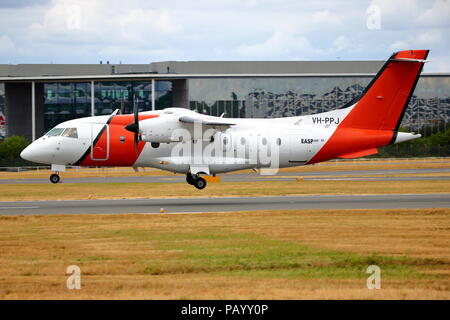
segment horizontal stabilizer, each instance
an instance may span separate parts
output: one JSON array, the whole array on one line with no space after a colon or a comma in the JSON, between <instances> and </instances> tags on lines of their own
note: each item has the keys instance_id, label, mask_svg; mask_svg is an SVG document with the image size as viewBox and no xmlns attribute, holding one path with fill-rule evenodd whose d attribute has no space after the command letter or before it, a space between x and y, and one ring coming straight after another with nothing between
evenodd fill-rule
<instances>
[{"instance_id":1,"label":"horizontal stabilizer","mask_svg":"<svg viewBox=\"0 0 450 320\"><path fill-rule=\"evenodd\" d=\"M395 59L391 59L391 61L406 62L416 62L425 63L429 62L429 60L419 59L402 58L393 58Z\"/></svg>"},{"instance_id":2,"label":"horizontal stabilizer","mask_svg":"<svg viewBox=\"0 0 450 320\"><path fill-rule=\"evenodd\" d=\"M394 144L395 144L411 140L416 139L421 137L421 134L413 133L397 132L396 135L396 137L393 143Z\"/></svg>"}]
</instances>

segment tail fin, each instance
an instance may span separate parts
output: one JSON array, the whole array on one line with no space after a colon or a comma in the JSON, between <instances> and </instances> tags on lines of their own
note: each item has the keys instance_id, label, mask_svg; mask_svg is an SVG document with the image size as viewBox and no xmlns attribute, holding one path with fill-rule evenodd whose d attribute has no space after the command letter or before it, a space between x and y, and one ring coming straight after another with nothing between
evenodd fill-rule
<instances>
[{"instance_id":1,"label":"tail fin","mask_svg":"<svg viewBox=\"0 0 450 320\"><path fill-rule=\"evenodd\" d=\"M390 144L421 137L416 135L399 135L398 130L411 96L415 88L429 50L411 50L407 51L401 51L393 54L359 97L345 106L354 106L339 125L323 147L309 160L308 164L324 161L335 158L351 158L360 157L377 153L377 148Z\"/></svg>"},{"instance_id":2,"label":"tail fin","mask_svg":"<svg viewBox=\"0 0 450 320\"><path fill-rule=\"evenodd\" d=\"M394 53L388 60L356 101L356 105L343 121L341 126L349 128L398 131L402 119L418 80L424 64L430 50L407 50Z\"/></svg>"}]
</instances>

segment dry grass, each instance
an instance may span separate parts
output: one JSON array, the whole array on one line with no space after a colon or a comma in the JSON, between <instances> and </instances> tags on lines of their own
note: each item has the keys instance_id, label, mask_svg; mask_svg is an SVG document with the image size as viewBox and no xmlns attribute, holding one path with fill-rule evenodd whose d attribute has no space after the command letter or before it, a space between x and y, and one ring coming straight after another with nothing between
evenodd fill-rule
<instances>
[{"instance_id":1,"label":"dry grass","mask_svg":"<svg viewBox=\"0 0 450 320\"><path fill-rule=\"evenodd\" d=\"M280 169L279 173L288 172L297 172L300 174L303 172L309 172L365 170L396 169L410 169L433 168L450 168L450 160L445 158L433 159L426 158L422 159L393 159L389 160L383 159L379 160L375 159L348 161L330 161L312 165ZM139 172L135 172L131 167L116 167L112 168L79 168L69 169L65 172L60 174L62 178L108 177L145 176L174 176L174 174L166 171L153 168L139 168ZM26 179L43 178L47 179L51 173L51 170L42 169L38 171L8 172L0 172L0 179ZM253 170L241 170L234 173L243 173L254 174Z\"/></svg>"},{"instance_id":2,"label":"dry grass","mask_svg":"<svg viewBox=\"0 0 450 320\"><path fill-rule=\"evenodd\" d=\"M396 193L450 193L450 180L398 181L304 181L298 182L294 180L288 181L267 181L211 183L203 190L198 190L185 183L81 183L41 184L0 184L0 201L29 200L54 200L87 199L138 198L197 197L248 196L267 196L290 195L319 194L373 194Z\"/></svg>"},{"instance_id":3,"label":"dry grass","mask_svg":"<svg viewBox=\"0 0 450 320\"><path fill-rule=\"evenodd\" d=\"M0 217L0 297L4 299L73 299L122 299L135 298L158 299L386 299L450 299L450 209L419 209L415 210L369 210L248 212L187 215L73 215ZM371 264L380 265L382 272L382 290L366 290L366 267ZM82 273L82 290L67 290L65 269L72 264L80 266Z\"/></svg>"},{"instance_id":4,"label":"dry grass","mask_svg":"<svg viewBox=\"0 0 450 320\"><path fill-rule=\"evenodd\" d=\"M385 174L350 174L328 175L310 175L304 176L300 175L300 174L296 176L292 175L278 175L270 176L270 178L275 180L278 179L293 178L291 179L300 178L358 178L368 178L401 177L450 177L450 172L433 172L431 173L407 173Z\"/></svg>"},{"instance_id":5,"label":"dry grass","mask_svg":"<svg viewBox=\"0 0 450 320\"><path fill-rule=\"evenodd\" d=\"M422 159L403 159L383 160L369 159L365 160L357 159L354 161L330 161L311 165L287 168L280 169L280 172L312 172L335 171L381 170L386 169L406 169L445 168L450 168L450 159L442 158L444 159L429 159L426 158ZM251 170L242 170L241 173L251 173Z\"/></svg>"},{"instance_id":6,"label":"dry grass","mask_svg":"<svg viewBox=\"0 0 450 320\"><path fill-rule=\"evenodd\" d=\"M140 176L174 176L174 174L167 171L161 170L154 168L139 168L137 173L132 167L104 167L102 168L69 168L64 172L60 173L61 177L66 178L82 178L105 177L117 177ZM38 170L33 170L17 172L0 172L0 179L47 179L52 173L52 171L48 169L40 169Z\"/></svg>"}]
</instances>

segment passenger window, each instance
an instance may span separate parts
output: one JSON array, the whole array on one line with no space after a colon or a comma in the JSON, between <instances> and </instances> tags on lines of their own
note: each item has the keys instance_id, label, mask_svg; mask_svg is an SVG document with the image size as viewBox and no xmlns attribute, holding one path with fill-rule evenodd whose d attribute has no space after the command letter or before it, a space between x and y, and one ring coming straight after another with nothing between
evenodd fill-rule
<instances>
[{"instance_id":1,"label":"passenger window","mask_svg":"<svg viewBox=\"0 0 450 320\"><path fill-rule=\"evenodd\" d=\"M48 132L45 134L48 136L57 136L61 135L61 133L66 129L62 128L54 128L52 129Z\"/></svg>"},{"instance_id":2,"label":"passenger window","mask_svg":"<svg viewBox=\"0 0 450 320\"><path fill-rule=\"evenodd\" d=\"M67 137L74 138L78 138L77 129L78 128L67 128L62 135L62 136Z\"/></svg>"},{"instance_id":3,"label":"passenger window","mask_svg":"<svg viewBox=\"0 0 450 320\"><path fill-rule=\"evenodd\" d=\"M264 146L267 145L267 139L265 136L262 140L262 143Z\"/></svg>"},{"instance_id":4,"label":"passenger window","mask_svg":"<svg viewBox=\"0 0 450 320\"><path fill-rule=\"evenodd\" d=\"M231 138L229 134L223 134L221 139L222 145L223 150L230 150L231 146Z\"/></svg>"}]
</instances>

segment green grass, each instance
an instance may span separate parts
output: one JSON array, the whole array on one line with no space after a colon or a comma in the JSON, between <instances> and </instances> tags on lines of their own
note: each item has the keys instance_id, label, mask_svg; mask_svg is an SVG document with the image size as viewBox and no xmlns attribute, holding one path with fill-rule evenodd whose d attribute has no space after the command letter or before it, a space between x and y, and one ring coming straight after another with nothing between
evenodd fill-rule
<instances>
[{"instance_id":1,"label":"green grass","mask_svg":"<svg viewBox=\"0 0 450 320\"><path fill-rule=\"evenodd\" d=\"M384 279L406 279L432 277L421 273L415 267L425 263L425 259L415 259L407 257L393 257L374 254L368 255L319 249L289 241L271 239L264 236L247 233L236 233L213 228L207 228L194 232L186 232L162 233L137 229L129 229L110 232L108 235L134 241L150 243L163 252L171 252L173 255L169 262L165 259L148 260L144 259L136 261L142 268L143 274L154 275L194 273L208 273L221 275L280 278L337 279L363 279L367 278L366 270L369 265L378 265L382 270Z\"/></svg>"},{"instance_id":2,"label":"green grass","mask_svg":"<svg viewBox=\"0 0 450 320\"><path fill-rule=\"evenodd\" d=\"M162 214L155 215L135 214L113 215L48 215L6 216L0 217L0 298L7 299L183 299L343 299L448 299L450 290L450 262L448 253L450 209L390 209L386 210L297 210L180 215ZM75 292L66 289L66 267L74 264L80 267L82 274L82 290ZM381 268L382 290L370 290L366 289L367 267L373 263Z\"/></svg>"}]
</instances>

